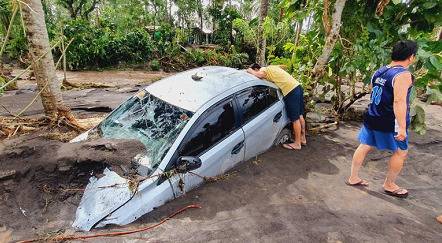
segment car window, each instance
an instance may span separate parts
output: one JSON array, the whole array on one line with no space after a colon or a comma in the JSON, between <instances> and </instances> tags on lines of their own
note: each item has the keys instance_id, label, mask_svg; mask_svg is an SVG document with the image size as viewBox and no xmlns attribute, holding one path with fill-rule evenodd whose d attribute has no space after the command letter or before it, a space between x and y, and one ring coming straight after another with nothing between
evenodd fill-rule
<instances>
[{"instance_id":1,"label":"car window","mask_svg":"<svg viewBox=\"0 0 442 243\"><path fill-rule=\"evenodd\" d=\"M235 118L233 105L233 101L229 100L222 103L211 109L205 114L202 115L203 119L201 122L198 122L196 128L191 130L192 132L190 138L183 148L180 153L181 156L199 156L203 152L211 147L229 135L233 131L235 130Z\"/></svg>"},{"instance_id":2,"label":"car window","mask_svg":"<svg viewBox=\"0 0 442 243\"><path fill-rule=\"evenodd\" d=\"M269 106L270 106L280 100L279 99L279 98L277 89L270 87L268 87L269 92L268 95L268 102Z\"/></svg>"},{"instance_id":3,"label":"car window","mask_svg":"<svg viewBox=\"0 0 442 243\"><path fill-rule=\"evenodd\" d=\"M242 112L243 123L247 122L259 114L266 109L279 100L277 90L273 88L265 86L256 86L241 93L237 96L237 100Z\"/></svg>"}]
</instances>

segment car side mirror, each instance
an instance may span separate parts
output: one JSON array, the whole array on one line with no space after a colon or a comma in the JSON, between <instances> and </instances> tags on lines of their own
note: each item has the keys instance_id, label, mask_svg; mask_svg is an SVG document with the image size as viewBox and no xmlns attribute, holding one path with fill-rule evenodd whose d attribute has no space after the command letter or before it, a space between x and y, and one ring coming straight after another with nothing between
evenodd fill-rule
<instances>
[{"instance_id":1,"label":"car side mirror","mask_svg":"<svg viewBox=\"0 0 442 243\"><path fill-rule=\"evenodd\" d=\"M200 160L198 157L188 156L182 156L181 158L180 156L176 164L176 168L175 168L178 173L185 173L196 169L202 166L201 158Z\"/></svg>"}]
</instances>

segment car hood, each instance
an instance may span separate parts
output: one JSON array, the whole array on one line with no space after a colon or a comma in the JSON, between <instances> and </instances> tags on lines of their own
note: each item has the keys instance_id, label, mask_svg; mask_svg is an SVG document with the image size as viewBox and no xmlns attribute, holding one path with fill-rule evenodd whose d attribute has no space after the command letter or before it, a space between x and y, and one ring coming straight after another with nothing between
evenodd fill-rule
<instances>
[{"instance_id":1,"label":"car hood","mask_svg":"<svg viewBox=\"0 0 442 243\"><path fill-rule=\"evenodd\" d=\"M76 215L75 220L72 226L77 229L85 231L88 231L94 227L101 227L106 225L108 223L102 223L111 221L115 224L119 224L119 218L111 215L116 212L138 194L145 193L154 187L159 178L159 174L155 172L152 176L129 180L106 168L104 171L104 176L99 178L95 177L91 177L89 182L85 189L82 199L76 211Z\"/></svg>"}]
</instances>

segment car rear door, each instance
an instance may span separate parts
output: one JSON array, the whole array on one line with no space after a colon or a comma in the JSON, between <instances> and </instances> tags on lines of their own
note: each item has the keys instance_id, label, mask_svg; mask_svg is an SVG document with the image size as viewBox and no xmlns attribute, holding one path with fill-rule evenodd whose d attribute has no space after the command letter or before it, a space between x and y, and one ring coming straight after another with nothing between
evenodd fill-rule
<instances>
[{"instance_id":1,"label":"car rear door","mask_svg":"<svg viewBox=\"0 0 442 243\"><path fill-rule=\"evenodd\" d=\"M284 104L275 88L266 86L254 86L243 91L236 95L236 100L241 116L242 129L243 129L245 137L245 160L247 160L262 153L271 147L278 134L284 126L285 117L284 108Z\"/></svg>"},{"instance_id":2,"label":"car rear door","mask_svg":"<svg viewBox=\"0 0 442 243\"><path fill-rule=\"evenodd\" d=\"M237 118L236 105L233 96L213 106L203 113L196 123L189 131L179 149L179 156L195 156L200 158L202 162L201 167L195 170L182 175L184 178L184 186L186 192L204 181L202 177L209 177L218 175L227 170L232 166L244 159L244 134L240 126L239 118Z\"/></svg>"}]
</instances>

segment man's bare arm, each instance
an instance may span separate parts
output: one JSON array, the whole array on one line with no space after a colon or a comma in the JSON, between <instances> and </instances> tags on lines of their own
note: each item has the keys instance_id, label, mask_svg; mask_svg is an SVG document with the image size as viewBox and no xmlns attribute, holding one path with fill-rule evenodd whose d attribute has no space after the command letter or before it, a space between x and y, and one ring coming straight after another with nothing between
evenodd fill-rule
<instances>
[{"instance_id":1,"label":"man's bare arm","mask_svg":"<svg viewBox=\"0 0 442 243\"><path fill-rule=\"evenodd\" d=\"M266 77L264 76L266 76L264 71L257 71L250 68L249 69L248 67L247 72L257 77L258 78L262 79Z\"/></svg>"},{"instance_id":2,"label":"man's bare arm","mask_svg":"<svg viewBox=\"0 0 442 243\"><path fill-rule=\"evenodd\" d=\"M395 116L398 123L399 129L397 136L397 139L401 141L406 138L406 124L407 102L407 98L408 90L412 83L411 73L407 72L398 75L395 79L393 87L394 89L394 102L393 107Z\"/></svg>"}]
</instances>

